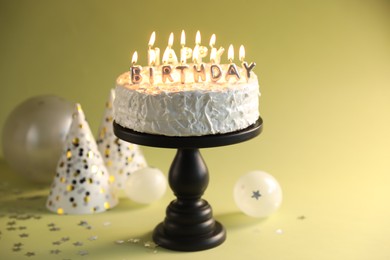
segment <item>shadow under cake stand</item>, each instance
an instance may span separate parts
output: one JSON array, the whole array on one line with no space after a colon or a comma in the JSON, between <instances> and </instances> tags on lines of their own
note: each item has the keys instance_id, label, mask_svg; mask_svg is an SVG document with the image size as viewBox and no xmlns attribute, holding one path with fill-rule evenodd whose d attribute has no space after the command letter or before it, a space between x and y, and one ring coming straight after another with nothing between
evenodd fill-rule
<instances>
[{"instance_id":1,"label":"shadow under cake stand","mask_svg":"<svg viewBox=\"0 0 390 260\"><path fill-rule=\"evenodd\" d=\"M154 147L167 148L176 148L177 152L169 170L168 179L169 184L177 199L171 202L166 209L166 219L154 229L153 236L153 241L160 246L169 249L179 251L197 251L209 249L217 246L223 243L226 238L226 232L223 226L213 218L212 209L208 202L201 198L208 185L209 179L209 175L207 167L199 151L199 148L217 147L234 144L246 141L255 137L261 133L263 122L260 116L256 123L243 130L224 134L188 137L175 137L140 133L121 126L114 121L114 132L117 137L123 140L136 144Z\"/></svg>"}]
</instances>

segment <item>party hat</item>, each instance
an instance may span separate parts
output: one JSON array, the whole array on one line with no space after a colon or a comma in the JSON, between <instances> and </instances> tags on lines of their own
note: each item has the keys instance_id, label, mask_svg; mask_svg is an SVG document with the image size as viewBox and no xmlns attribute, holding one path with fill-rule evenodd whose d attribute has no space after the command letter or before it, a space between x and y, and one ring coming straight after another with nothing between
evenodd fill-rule
<instances>
[{"instance_id":1,"label":"party hat","mask_svg":"<svg viewBox=\"0 0 390 260\"><path fill-rule=\"evenodd\" d=\"M64 148L57 166L57 172L51 187L47 202L47 208L52 211L58 214L88 214L102 212L113 207L118 203L118 199L111 189L110 177L99 152L95 141L80 105L76 104L72 122L67 137L65 141Z\"/></svg>"},{"instance_id":2,"label":"party hat","mask_svg":"<svg viewBox=\"0 0 390 260\"><path fill-rule=\"evenodd\" d=\"M124 189L126 180L131 173L147 166L147 164L142 152L138 145L126 142L115 136L113 130L113 109L112 105L116 94L112 88L107 102L103 119L99 129L97 142L99 150L101 153L106 166L110 175L113 180L113 187L119 189Z\"/></svg>"}]
</instances>

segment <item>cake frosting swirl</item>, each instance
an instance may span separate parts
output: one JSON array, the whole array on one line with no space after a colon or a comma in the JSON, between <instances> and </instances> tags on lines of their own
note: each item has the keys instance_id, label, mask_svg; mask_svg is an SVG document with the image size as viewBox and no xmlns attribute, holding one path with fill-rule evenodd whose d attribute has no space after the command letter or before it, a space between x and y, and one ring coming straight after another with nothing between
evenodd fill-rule
<instances>
[{"instance_id":1,"label":"cake frosting swirl","mask_svg":"<svg viewBox=\"0 0 390 260\"><path fill-rule=\"evenodd\" d=\"M173 81L162 82L161 66L154 71L153 77L154 81L152 85L148 79L149 71L144 69L140 74L143 80L136 84L132 83L130 71L120 75L116 81L114 108L114 118L116 123L126 128L143 133L171 136L198 136L229 133L243 129L255 123L259 117L259 98L260 94L257 76L252 71L249 78L242 77L238 79L224 80L220 82L213 82L207 72L205 81L196 82L192 73L185 73L185 83L181 83L182 74L177 70L172 70L171 76ZM223 71L228 71L228 64L219 65ZM247 72L243 69L238 67L238 71L242 76ZM206 64L205 70L210 72L210 64Z\"/></svg>"}]
</instances>

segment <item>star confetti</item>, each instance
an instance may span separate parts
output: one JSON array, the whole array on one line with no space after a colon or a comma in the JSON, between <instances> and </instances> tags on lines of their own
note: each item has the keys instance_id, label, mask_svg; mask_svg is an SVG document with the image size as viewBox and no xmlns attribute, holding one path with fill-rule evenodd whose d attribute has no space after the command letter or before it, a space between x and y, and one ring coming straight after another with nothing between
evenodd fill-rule
<instances>
[{"instance_id":1,"label":"star confetti","mask_svg":"<svg viewBox=\"0 0 390 260\"><path fill-rule=\"evenodd\" d=\"M91 236L87 239L90 241L94 241L97 240L98 236L94 235L96 236Z\"/></svg>"},{"instance_id":2,"label":"star confetti","mask_svg":"<svg viewBox=\"0 0 390 260\"><path fill-rule=\"evenodd\" d=\"M72 244L75 246L83 246L83 243L79 241L76 242Z\"/></svg>"},{"instance_id":3,"label":"star confetti","mask_svg":"<svg viewBox=\"0 0 390 260\"><path fill-rule=\"evenodd\" d=\"M29 234L25 233L21 233L23 234L19 234L19 237L24 238L29 237Z\"/></svg>"},{"instance_id":4,"label":"star confetti","mask_svg":"<svg viewBox=\"0 0 390 260\"><path fill-rule=\"evenodd\" d=\"M35 253L33 252L27 252L25 255L28 257L35 256Z\"/></svg>"},{"instance_id":5,"label":"star confetti","mask_svg":"<svg viewBox=\"0 0 390 260\"><path fill-rule=\"evenodd\" d=\"M78 254L82 256L88 255L89 254L88 251L84 250L80 250L79 252L78 250Z\"/></svg>"},{"instance_id":6,"label":"star confetti","mask_svg":"<svg viewBox=\"0 0 390 260\"><path fill-rule=\"evenodd\" d=\"M56 255L62 252L60 251L62 250L56 249L54 250L50 250L50 254L56 254Z\"/></svg>"}]
</instances>

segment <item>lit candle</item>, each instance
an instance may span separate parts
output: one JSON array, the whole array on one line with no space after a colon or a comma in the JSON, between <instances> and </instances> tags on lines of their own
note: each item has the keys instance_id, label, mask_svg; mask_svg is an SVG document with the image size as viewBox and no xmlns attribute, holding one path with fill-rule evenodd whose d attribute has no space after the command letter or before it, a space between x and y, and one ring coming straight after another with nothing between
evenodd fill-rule
<instances>
[{"instance_id":1,"label":"lit candle","mask_svg":"<svg viewBox=\"0 0 390 260\"><path fill-rule=\"evenodd\" d=\"M152 52L155 58L154 61L155 59L154 65L158 66L160 63L160 49L156 47L156 48L153 49L153 47L155 40L155 32L153 32L150 38L148 45L148 60L150 63L150 56ZM149 65L153 65L151 64L149 63Z\"/></svg>"},{"instance_id":2,"label":"lit candle","mask_svg":"<svg viewBox=\"0 0 390 260\"><path fill-rule=\"evenodd\" d=\"M214 59L215 63L219 64L220 63L220 59L224 51L224 49L225 48L221 47L217 50L214 46L216 42L216 38L215 34L213 34L210 39L210 43L209 44L211 49L210 54L210 61L211 59L211 52L215 52L215 57Z\"/></svg>"},{"instance_id":3,"label":"lit candle","mask_svg":"<svg viewBox=\"0 0 390 260\"><path fill-rule=\"evenodd\" d=\"M151 52L149 56L148 55L149 61L149 66L150 64L149 71L149 82L150 84L154 84L154 69L153 65L155 64L155 58L156 60L155 53L156 52Z\"/></svg>"},{"instance_id":4,"label":"lit candle","mask_svg":"<svg viewBox=\"0 0 390 260\"><path fill-rule=\"evenodd\" d=\"M217 82L222 76L222 72L221 67L217 64L215 62L217 52L215 47L211 49L210 59L212 64L210 67L210 78L212 82Z\"/></svg>"},{"instance_id":5,"label":"lit candle","mask_svg":"<svg viewBox=\"0 0 390 260\"><path fill-rule=\"evenodd\" d=\"M196 45L193 51L193 63L194 61L193 70L194 82L199 82L199 78L200 79L203 81L207 80L206 79L205 67L204 63L201 63L200 56L199 45Z\"/></svg>"},{"instance_id":6,"label":"lit candle","mask_svg":"<svg viewBox=\"0 0 390 260\"><path fill-rule=\"evenodd\" d=\"M202 58L206 57L208 53L208 50L206 46L200 46L201 42L201 38L200 31L197 31L195 39L195 43L197 47L198 45L199 53L198 57L199 56L198 58L200 63L202 60Z\"/></svg>"},{"instance_id":7,"label":"lit candle","mask_svg":"<svg viewBox=\"0 0 390 260\"><path fill-rule=\"evenodd\" d=\"M181 46L181 50L180 55L181 53L180 62L181 64L177 66L176 65L176 69L180 71L180 79L182 84L186 83L185 82L185 75L184 71L189 68L189 66L185 64L187 59L187 54L185 44L185 33L183 29L181 33L181 38L180 42Z\"/></svg>"},{"instance_id":8,"label":"lit candle","mask_svg":"<svg viewBox=\"0 0 390 260\"><path fill-rule=\"evenodd\" d=\"M167 79L171 82L173 82L174 81L171 74L172 70L172 66L168 64L169 56L169 51L165 51L163 56L162 63L163 61L162 72L162 82L165 83Z\"/></svg>"},{"instance_id":9,"label":"lit candle","mask_svg":"<svg viewBox=\"0 0 390 260\"><path fill-rule=\"evenodd\" d=\"M256 63L252 62L249 66L248 63L244 61L245 57L245 50L243 45L241 45L239 51L239 58L242 63L243 68L246 70L246 74L245 74L247 81L249 80L251 71L256 65Z\"/></svg>"},{"instance_id":10,"label":"lit candle","mask_svg":"<svg viewBox=\"0 0 390 260\"><path fill-rule=\"evenodd\" d=\"M136 64L138 57L137 51L136 50L133 54L132 59L132 65L130 69L130 74L132 83L134 84L138 84L142 82L142 78L141 73L142 67Z\"/></svg>"},{"instance_id":11,"label":"lit candle","mask_svg":"<svg viewBox=\"0 0 390 260\"><path fill-rule=\"evenodd\" d=\"M178 63L178 60L176 55L173 49L171 48L173 44L174 38L174 36L172 32L169 37L168 44L168 45L164 53L164 56L167 55L167 63L171 63L176 64Z\"/></svg>"},{"instance_id":12,"label":"lit candle","mask_svg":"<svg viewBox=\"0 0 390 260\"><path fill-rule=\"evenodd\" d=\"M238 80L240 79L240 75L237 68L236 64L233 63L234 57L234 50L233 45L230 45L228 51L228 59L230 63L225 77L226 81L227 81L233 76Z\"/></svg>"}]
</instances>

